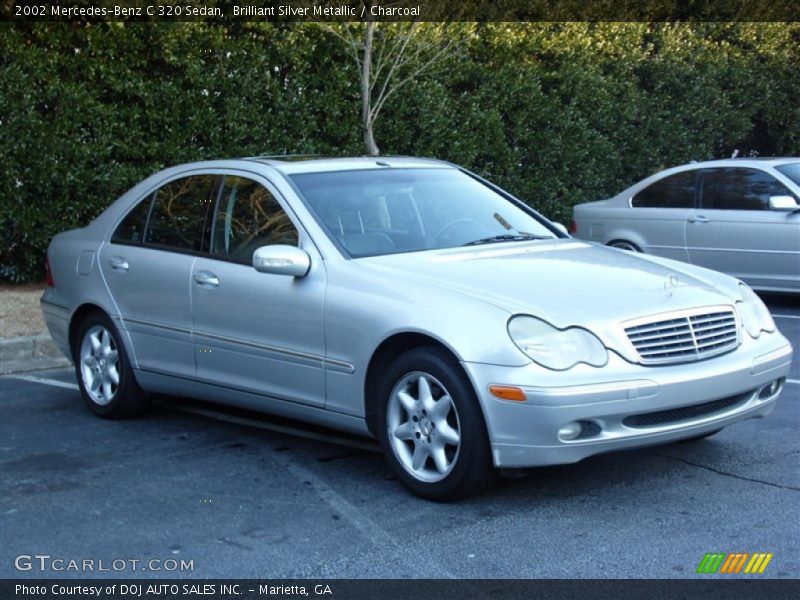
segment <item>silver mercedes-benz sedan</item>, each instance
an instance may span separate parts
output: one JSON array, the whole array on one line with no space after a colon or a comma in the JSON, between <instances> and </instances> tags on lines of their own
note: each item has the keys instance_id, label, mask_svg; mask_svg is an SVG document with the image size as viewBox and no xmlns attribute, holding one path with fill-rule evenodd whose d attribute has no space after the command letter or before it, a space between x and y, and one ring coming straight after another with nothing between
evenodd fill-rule
<instances>
[{"instance_id":1,"label":"silver mercedes-benz sedan","mask_svg":"<svg viewBox=\"0 0 800 600\"><path fill-rule=\"evenodd\" d=\"M758 290L800 293L800 158L771 158L767 159L732 159L694 163L662 171L628 188L613 198L574 206L572 232L576 237L631 251L642 252L679 260L727 273L741 279Z\"/></svg>"},{"instance_id":2,"label":"silver mercedes-benz sedan","mask_svg":"<svg viewBox=\"0 0 800 600\"><path fill-rule=\"evenodd\" d=\"M95 414L112 419L133 415L146 408L149 392L185 396L256 409L378 438L401 482L422 497L446 501L476 493L492 483L500 469L571 463L599 453L706 436L738 421L771 413L788 373L792 349L751 287L731 277L684 263L620 251L576 240L511 195L464 169L440 161L395 157L287 161L257 158L194 163L163 170L133 187L86 227L56 235L48 249L48 285L41 304L53 339L74 362L84 401Z\"/></svg>"}]
</instances>

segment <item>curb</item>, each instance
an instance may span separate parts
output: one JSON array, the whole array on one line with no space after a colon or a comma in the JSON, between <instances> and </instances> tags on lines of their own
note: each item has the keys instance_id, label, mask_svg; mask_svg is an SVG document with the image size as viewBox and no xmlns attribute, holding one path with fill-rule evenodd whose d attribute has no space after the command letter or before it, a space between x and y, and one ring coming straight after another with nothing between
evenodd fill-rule
<instances>
[{"instance_id":1,"label":"curb","mask_svg":"<svg viewBox=\"0 0 800 600\"><path fill-rule=\"evenodd\" d=\"M63 367L72 364L55 345L48 334L21 337L6 339L0 339L0 374L6 375L20 372Z\"/></svg>"}]
</instances>

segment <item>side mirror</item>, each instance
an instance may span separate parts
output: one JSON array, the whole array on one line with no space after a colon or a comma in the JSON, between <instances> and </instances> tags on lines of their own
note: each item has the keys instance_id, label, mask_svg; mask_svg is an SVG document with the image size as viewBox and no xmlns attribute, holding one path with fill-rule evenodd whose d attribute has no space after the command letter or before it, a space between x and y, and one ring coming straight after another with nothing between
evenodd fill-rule
<instances>
[{"instance_id":1,"label":"side mirror","mask_svg":"<svg viewBox=\"0 0 800 600\"><path fill-rule=\"evenodd\" d=\"M307 252L295 246L283 245L268 245L257 248L253 254L253 267L258 272L292 276L293 277L304 277L308 272L311 265L311 259Z\"/></svg>"},{"instance_id":2,"label":"side mirror","mask_svg":"<svg viewBox=\"0 0 800 600\"><path fill-rule=\"evenodd\" d=\"M558 231L566 235L566 236L570 236L567 228L562 223L558 222L553 222L553 224Z\"/></svg>"},{"instance_id":3,"label":"side mirror","mask_svg":"<svg viewBox=\"0 0 800 600\"><path fill-rule=\"evenodd\" d=\"M769 206L771 210L780 211L795 211L800 210L800 206L792 196L773 196L769 198Z\"/></svg>"}]
</instances>

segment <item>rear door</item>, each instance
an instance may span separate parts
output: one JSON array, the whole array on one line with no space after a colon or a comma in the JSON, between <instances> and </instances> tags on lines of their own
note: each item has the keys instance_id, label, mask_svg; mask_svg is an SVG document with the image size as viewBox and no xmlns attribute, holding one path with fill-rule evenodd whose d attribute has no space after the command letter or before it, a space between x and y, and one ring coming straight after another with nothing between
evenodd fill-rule
<instances>
[{"instance_id":1,"label":"rear door","mask_svg":"<svg viewBox=\"0 0 800 600\"><path fill-rule=\"evenodd\" d=\"M322 406L325 401L325 392L323 307L326 277L321 257L268 180L249 173L230 172L224 178L213 220L210 256L196 259L191 275L194 335L198 378L206 382L309 405ZM311 270L302 278L256 272L252 265L252 254L258 247L272 244L299 245L311 255Z\"/></svg>"},{"instance_id":2,"label":"rear door","mask_svg":"<svg viewBox=\"0 0 800 600\"><path fill-rule=\"evenodd\" d=\"M208 214L218 186L219 176L204 174L173 179L145 198L126 215L117 227L109 243L102 246L100 253L101 269L119 312L130 335L139 368L173 375L194 376L196 371L191 335L192 321L190 286L192 268L198 256L203 253Z\"/></svg>"},{"instance_id":3,"label":"rear door","mask_svg":"<svg viewBox=\"0 0 800 600\"><path fill-rule=\"evenodd\" d=\"M769 196L795 195L769 173L756 168L736 167L702 169L700 180L700 204L687 218L686 234L690 259L695 264L734 275L757 287L773 287L790 288L798 277L798 258L800 254L800 214L769 209Z\"/></svg>"}]
</instances>

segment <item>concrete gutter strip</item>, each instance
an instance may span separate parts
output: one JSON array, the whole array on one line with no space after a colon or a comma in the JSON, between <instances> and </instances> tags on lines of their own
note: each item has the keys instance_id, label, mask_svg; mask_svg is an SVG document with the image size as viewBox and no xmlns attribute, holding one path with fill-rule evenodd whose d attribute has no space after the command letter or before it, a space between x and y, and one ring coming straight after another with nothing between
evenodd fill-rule
<instances>
[{"instance_id":1,"label":"concrete gutter strip","mask_svg":"<svg viewBox=\"0 0 800 600\"><path fill-rule=\"evenodd\" d=\"M4 339L0 339L0 374L7 374L69 366L71 363L55 345L48 334Z\"/></svg>"}]
</instances>

